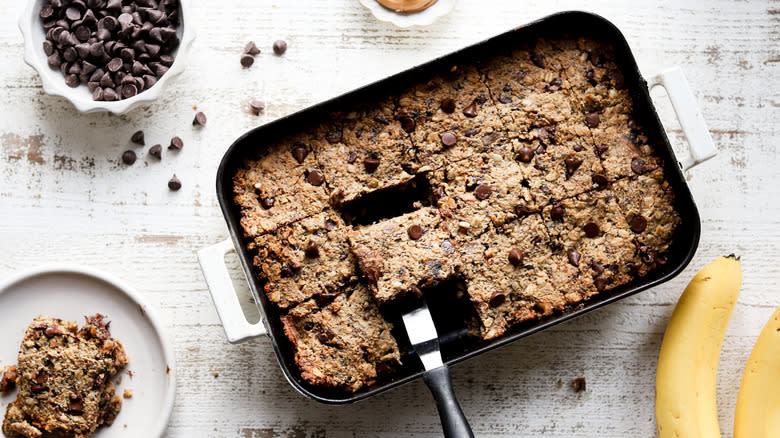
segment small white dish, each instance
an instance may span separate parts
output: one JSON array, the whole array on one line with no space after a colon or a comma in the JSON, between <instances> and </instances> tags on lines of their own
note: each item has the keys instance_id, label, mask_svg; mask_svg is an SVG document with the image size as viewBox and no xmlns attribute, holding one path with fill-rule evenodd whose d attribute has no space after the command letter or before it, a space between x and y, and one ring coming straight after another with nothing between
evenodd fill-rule
<instances>
[{"instance_id":1,"label":"small white dish","mask_svg":"<svg viewBox=\"0 0 780 438\"><path fill-rule=\"evenodd\" d=\"M378 20L391 23L402 28L407 28L417 26L426 26L431 24L438 19L450 13L453 9L455 5L455 0L439 0L435 3L426 9L418 12L410 13L403 13L395 12L383 6L375 0L360 0L360 3L371 11Z\"/></svg>"},{"instance_id":2,"label":"small white dish","mask_svg":"<svg viewBox=\"0 0 780 438\"><path fill-rule=\"evenodd\" d=\"M0 288L0 367L15 364L19 346L26 328L36 316L43 315L77 322L80 326L84 324L84 316L99 313L111 320L110 329L112 336L121 341L129 358L129 364L114 380L122 379L117 386L117 394L121 395L125 389L132 389L133 398L124 399L122 409L112 426L99 428L93 438L163 437L174 405L176 379L174 352L154 312L130 286L109 275L87 267L59 265L42 268L13 277ZM5 407L16 398L16 390L0 397L0 418L5 414Z\"/></svg>"},{"instance_id":3,"label":"small white dish","mask_svg":"<svg viewBox=\"0 0 780 438\"><path fill-rule=\"evenodd\" d=\"M166 74L162 76L155 85L131 98L117 101L94 101L91 93L85 83L73 89L66 85L64 76L59 70L51 68L48 64L47 57L42 47L43 42L46 36L39 13L43 5L47 0L28 1L21 15L18 24L24 40L24 61L39 73L44 91L48 94L65 98L71 102L79 112L85 113L106 111L116 114L124 114L141 105L150 103L162 95L168 83L181 73L184 69L191 45L195 37L195 32L191 22L191 0L180 0L181 23L176 31L181 41L179 46L173 54L175 58L174 62Z\"/></svg>"}]
</instances>

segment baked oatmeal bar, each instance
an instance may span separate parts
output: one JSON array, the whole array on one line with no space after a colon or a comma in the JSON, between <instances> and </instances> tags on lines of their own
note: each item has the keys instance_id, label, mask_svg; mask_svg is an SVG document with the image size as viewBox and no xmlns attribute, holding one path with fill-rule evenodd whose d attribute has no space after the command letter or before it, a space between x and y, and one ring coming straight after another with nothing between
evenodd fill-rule
<instances>
[{"instance_id":1,"label":"baked oatmeal bar","mask_svg":"<svg viewBox=\"0 0 780 438\"><path fill-rule=\"evenodd\" d=\"M112 338L106 321L102 315L86 316L86 324L79 330L75 322L64 321L41 316L35 319L26 330L18 357L18 375L16 382L19 388L17 399L8 406L3 425L3 432L9 436L39 437L44 433L88 437L102 424L110 425L118 413L122 402L110 380L127 363L128 359L120 342Z\"/></svg>"},{"instance_id":2,"label":"baked oatmeal bar","mask_svg":"<svg viewBox=\"0 0 780 438\"><path fill-rule=\"evenodd\" d=\"M282 319L285 334L292 344L295 352L295 360L301 371L301 377L310 384L341 389L348 392L354 392L363 387L373 384L382 374L386 374L400 364L400 355L397 344L391 333L392 325L383 318L365 285L355 284L340 292L331 302L319 304L317 300L309 300L290 310Z\"/></svg>"},{"instance_id":3,"label":"baked oatmeal bar","mask_svg":"<svg viewBox=\"0 0 780 438\"><path fill-rule=\"evenodd\" d=\"M421 288L431 286L451 277L455 272L459 262L456 256L457 249L442 218L434 207L424 207L416 211L367 226L360 227L349 233L349 241L362 273L377 300L382 304L410 293L419 295Z\"/></svg>"},{"instance_id":4,"label":"baked oatmeal bar","mask_svg":"<svg viewBox=\"0 0 780 438\"><path fill-rule=\"evenodd\" d=\"M312 137L306 133L291 136L285 139L268 144L258 144L259 157L247 160L233 178L235 202L241 209L241 223L245 237L251 238L274 231L281 226L320 212L329 206L327 187L324 175L312 153Z\"/></svg>"},{"instance_id":5,"label":"baked oatmeal bar","mask_svg":"<svg viewBox=\"0 0 780 438\"><path fill-rule=\"evenodd\" d=\"M275 233L258 236L247 248L255 251L254 264L259 270L260 277L265 281L264 290L269 300L282 308L286 308L299 303L315 295L327 295L336 293L346 285L357 280L355 269L355 259L350 250L346 237L347 229L339 214L331 210L323 212L279 228Z\"/></svg>"}]
</instances>

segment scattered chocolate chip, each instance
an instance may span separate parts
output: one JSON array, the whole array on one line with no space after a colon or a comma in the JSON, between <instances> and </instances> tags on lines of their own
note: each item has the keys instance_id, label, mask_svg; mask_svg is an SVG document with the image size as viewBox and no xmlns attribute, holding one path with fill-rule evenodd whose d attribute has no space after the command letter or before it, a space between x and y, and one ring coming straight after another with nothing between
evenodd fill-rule
<instances>
[{"instance_id":1,"label":"scattered chocolate chip","mask_svg":"<svg viewBox=\"0 0 780 438\"><path fill-rule=\"evenodd\" d=\"M129 165L130 165L134 164L137 158L137 156L135 152L131 150L127 150L122 154L121 158L124 164Z\"/></svg>"},{"instance_id":2,"label":"scattered chocolate chip","mask_svg":"<svg viewBox=\"0 0 780 438\"><path fill-rule=\"evenodd\" d=\"M255 99L250 102L250 107L252 111L255 115L258 115L265 110L265 102L258 100Z\"/></svg>"},{"instance_id":3,"label":"scattered chocolate chip","mask_svg":"<svg viewBox=\"0 0 780 438\"><path fill-rule=\"evenodd\" d=\"M456 108L456 103L454 99L450 98L444 98L440 103L440 109L444 112L448 114L453 114Z\"/></svg>"},{"instance_id":4,"label":"scattered chocolate chip","mask_svg":"<svg viewBox=\"0 0 780 438\"><path fill-rule=\"evenodd\" d=\"M469 137L471 137L480 133L481 132L481 128L470 128L464 132L464 136Z\"/></svg>"},{"instance_id":5,"label":"scattered chocolate chip","mask_svg":"<svg viewBox=\"0 0 780 438\"><path fill-rule=\"evenodd\" d=\"M581 259L581 255L579 252L575 251L571 251L568 255L568 259L571 264L576 267L578 267Z\"/></svg>"},{"instance_id":6,"label":"scattered chocolate chip","mask_svg":"<svg viewBox=\"0 0 780 438\"><path fill-rule=\"evenodd\" d=\"M325 138L328 143L333 144L341 142L343 137L343 134L341 130L331 130L326 133Z\"/></svg>"},{"instance_id":7,"label":"scattered chocolate chip","mask_svg":"<svg viewBox=\"0 0 780 438\"><path fill-rule=\"evenodd\" d=\"M170 149L177 150L182 150L183 148L183 141L180 137L176 136L172 137L172 138L168 147L169 151Z\"/></svg>"},{"instance_id":8,"label":"scattered chocolate chip","mask_svg":"<svg viewBox=\"0 0 780 438\"><path fill-rule=\"evenodd\" d=\"M482 136L481 141L483 145L487 146L493 143L500 138L500 134L496 132L493 132Z\"/></svg>"},{"instance_id":9,"label":"scattered chocolate chip","mask_svg":"<svg viewBox=\"0 0 780 438\"><path fill-rule=\"evenodd\" d=\"M489 198L490 197L492 193L492 189L489 185L485 184L480 184L475 188L474 193L475 197L480 200L484 200Z\"/></svg>"},{"instance_id":10,"label":"scattered chocolate chip","mask_svg":"<svg viewBox=\"0 0 780 438\"><path fill-rule=\"evenodd\" d=\"M587 237L592 238L597 237L600 233L600 229L598 224L592 221L587 223L586 223L583 228Z\"/></svg>"},{"instance_id":11,"label":"scattered chocolate chip","mask_svg":"<svg viewBox=\"0 0 780 438\"><path fill-rule=\"evenodd\" d=\"M518 217L522 218L530 215L534 213L534 211L524 206L519 205L515 207L515 213Z\"/></svg>"},{"instance_id":12,"label":"scattered chocolate chip","mask_svg":"<svg viewBox=\"0 0 780 438\"><path fill-rule=\"evenodd\" d=\"M590 128L594 128L598 126L600 122L600 117L598 112L592 112L585 116L585 124Z\"/></svg>"},{"instance_id":13,"label":"scattered chocolate chip","mask_svg":"<svg viewBox=\"0 0 780 438\"><path fill-rule=\"evenodd\" d=\"M300 164L302 164L309 153L309 151L305 144L300 142L296 142L291 149L291 153L295 160Z\"/></svg>"},{"instance_id":14,"label":"scattered chocolate chip","mask_svg":"<svg viewBox=\"0 0 780 438\"><path fill-rule=\"evenodd\" d=\"M645 161L640 158L634 158L631 163L631 168L634 173L639 174L643 174L647 172L647 166L645 162Z\"/></svg>"},{"instance_id":15,"label":"scattered chocolate chip","mask_svg":"<svg viewBox=\"0 0 780 438\"><path fill-rule=\"evenodd\" d=\"M514 266L519 266L523 263L524 257L524 256L523 252L519 249L516 248L509 251L508 258L509 262Z\"/></svg>"},{"instance_id":16,"label":"scattered chocolate chip","mask_svg":"<svg viewBox=\"0 0 780 438\"><path fill-rule=\"evenodd\" d=\"M449 147L454 146L457 142L457 137L452 133L448 132L441 135L441 141L444 146Z\"/></svg>"},{"instance_id":17,"label":"scattered chocolate chip","mask_svg":"<svg viewBox=\"0 0 780 438\"><path fill-rule=\"evenodd\" d=\"M573 388L575 392L581 392L586 390L586 379L583 377L578 377L580 378L575 378L571 383Z\"/></svg>"},{"instance_id":18,"label":"scattered chocolate chip","mask_svg":"<svg viewBox=\"0 0 780 438\"><path fill-rule=\"evenodd\" d=\"M637 233L641 233L646 230L647 224L647 220L643 216L639 215L635 215L630 222L630 227L633 232Z\"/></svg>"},{"instance_id":19,"label":"scattered chocolate chip","mask_svg":"<svg viewBox=\"0 0 780 438\"><path fill-rule=\"evenodd\" d=\"M531 60L537 67L541 68L545 68L545 59L544 55L535 53L531 56Z\"/></svg>"},{"instance_id":20,"label":"scattered chocolate chip","mask_svg":"<svg viewBox=\"0 0 780 438\"><path fill-rule=\"evenodd\" d=\"M44 331L45 335L50 338L55 336L62 335L63 333L59 328L51 326L48 326Z\"/></svg>"},{"instance_id":21,"label":"scattered chocolate chip","mask_svg":"<svg viewBox=\"0 0 780 438\"><path fill-rule=\"evenodd\" d=\"M162 146L159 144L157 144L152 146L149 150L149 154L154 157L158 159L161 159L162 151Z\"/></svg>"},{"instance_id":22,"label":"scattered chocolate chip","mask_svg":"<svg viewBox=\"0 0 780 438\"><path fill-rule=\"evenodd\" d=\"M580 151L584 150L584 146L581 145L581 144L577 144L573 146L573 150L576 152L582 152Z\"/></svg>"},{"instance_id":23,"label":"scattered chocolate chip","mask_svg":"<svg viewBox=\"0 0 780 438\"><path fill-rule=\"evenodd\" d=\"M601 292L604 291L609 282L608 278L606 276L600 275L593 279L594 281L594 285L596 286L597 290Z\"/></svg>"},{"instance_id":24,"label":"scattered chocolate chip","mask_svg":"<svg viewBox=\"0 0 780 438\"><path fill-rule=\"evenodd\" d=\"M628 128L633 131L638 129L638 126L636 121L634 121L636 120L632 118L628 120L627 125Z\"/></svg>"},{"instance_id":25,"label":"scattered chocolate chip","mask_svg":"<svg viewBox=\"0 0 780 438\"><path fill-rule=\"evenodd\" d=\"M595 173L591 175L591 177L592 181L597 184L600 188L606 187L607 186L609 182L606 176L602 174L598 173Z\"/></svg>"},{"instance_id":26,"label":"scattered chocolate chip","mask_svg":"<svg viewBox=\"0 0 780 438\"><path fill-rule=\"evenodd\" d=\"M639 274L639 268L640 268L638 264L631 262L629 262L625 264L625 266L630 275L635 276Z\"/></svg>"},{"instance_id":27,"label":"scattered chocolate chip","mask_svg":"<svg viewBox=\"0 0 780 438\"><path fill-rule=\"evenodd\" d=\"M334 339L335 337L335 333L330 330L331 329L325 328L323 330L317 333L317 338L319 342L324 344L328 343Z\"/></svg>"},{"instance_id":28,"label":"scattered chocolate chip","mask_svg":"<svg viewBox=\"0 0 780 438\"><path fill-rule=\"evenodd\" d=\"M273 207L275 200L273 197L263 197L265 198L260 198L260 203L263 208L267 210Z\"/></svg>"},{"instance_id":29,"label":"scattered chocolate chip","mask_svg":"<svg viewBox=\"0 0 780 438\"><path fill-rule=\"evenodd\" d=\"M562 83L561 79L559 78L554 78L550 83L549 85L553 87L560 87Z\"/></svg>"},{"instance_id":30,"label":"scattered chocolate chip","mask_svg":"<svg viewBox=\"0 0 780 438\"><path fill-rule=\"evenodd\" d=\"M462 112L464 115L470 118L473 118L477 116L477 108L475 103L472 103L472 104L465 108Z\"/></svg>"},{"instance_id":31,"label":"scattered chocolate chip","mask_svg":"<svg viewBox=\"0 0 780 438\"><path fill-rule=\"evenodd\" d=\"M319 257L320 253L319 251L319 247L317 243L313 241L309 241L306 246L304 252L306 256L307 257L311 258L315 258Z\"/></svg>"},{"instance_id":32,"label":"scattered chocolate chip","mask_svg":"<svg viewBox=\"0 0 780 438\"><path fill-rule=\"evenodd\" d=\"M83 415L83 399L75 394L71 394L69 397L69 402L68 406L67 413L73 415Z\"/></svg>"},{"instance_id":33,"label":"scattered chocolate chip","mask_svg":"<svg viewBox=\"0 0 780 438\"><path fill-rule=\"evenodd\" d=\"M334 221L330 219L326 219L324 223L324 226L326 230L331 231L333 230L337 227L337 223Z\"/></svg>"},{"instance_id":34,"label":"scattered chocolate chip","mask_svg":"<svg viewBox=\"0 0 780 438\"><path fill-rule=\"evenodd\" d=\"M512 102L512 98L509 96L502 93L502 94L499 95L498 100L500 103L504 104L508 104Z\"/></svg>"},{"instance_id":35,"label":"scattered chocolate chip","mask_svg":"<svg viewBox=\"0 0 780 438\"><path fill-rule=\"evenodd\" d=\"M375 157L366 157L363 161L363 162L366 172L371 173L373 173L378 167L380 163L380 159L379 158L374 156Z\"/></svg>"},{"instance_id":36,"label":"scattered chocolate chip","mask_svg":"<svg viewBox=\"0 0 780 438\"><path fill-rule=\"evenodd\" d=\"M416 127L416 123L415 121L412 117L406 116L402 116L399 120L401 124L401 125L405 132L410 133L414 132Z\"/></svg>"},{"instance_id":37,"label":"scattered chocolate chip","mask_svg":"<svg viewBox=\"0 0 780 438\"><path fill-rule=\"evenodd\" d=\"M490 307L497 307L501 305L506 302L506 296L502 292L496 291L491 296L488 303Z\"/></svg>"},{"instance_id":38,"label":"scattered chocolate chip","mask_svg":"<svg viewBox=\"0 0 780 438\"><path fill-rule=\"evenodd\" d=\"M583 161L578 159L572 158L567 158L563 161L565 162L567 179L571 177L577 169L581 166L582 162Z\"/></svg>"},{"instance_id":39,"label":"scattered chocolate chip","mask_svg":"<svg viewBox=\"0 0 780 438\"><path fill-rule=\"evenodd\" d=\"M518 152L518 159L524 163L528 163L533 159L534 155L534 151L527 147L522 147Z\"/></svg>"},{"instance_id":40,"label":"scattered chocolate chip","mask_svg":"<svg viewBox=\"0 0 780 438\"><path fill-rule=\"evenodd\" d=\"M311 185L318 186L322 185L324 181L324 177L322 173L321 172L317 170L312 170L314 171L309 172L307 178L307 180Z\"/></svg>"},{"instance_id":41,"label":"scattered chocolate chip","mask_svg":"<svg viewBox=\"0 0 780 438\"><path fill-rule=\"evenodd\" d=\"M179 178L174 174L170 180L168 182L168 186L170 190L174 191L178 191L182 186L182 184Z\"/></svg>"},{"instance_id":42,"label":"scattered chocolate chip","mask_svg":"<svg viewBox=\"0 0 780 438\"><path fill-rule=\"evenodd\" d=\"M249 41L245 46L243 54L244 53L253 56L258 54L261 53L260 49L257 47L254 41Z\"/></svg>"},{"instance_id":43,"label":"scattered chocolate chip","mask_svg":"<svg viewBox=\"0 0 780 438\"><path fill-rule=\"evenodd\" d=\"M409 238L413 240L417 240L421 238L424 233L424 231L422 227L418 225L415 224L408 227L407 231Z\"/></svg>"},{"instance_id":44,"label":"scattered chocolate chip","mask_svg":"<svg viewBox=\"0 0 780 438\"><path fill-rule=\"evenodd\" d=\"M286 41L282 40L278 40L273 43L273 50L276 55L281 55L285 53L287 49L287 45Z\"/></svg>"},{"instance_id":45,"label":"scattered chocolate chip","mask_svg":"<svg viewBox=\"0 0 780 438\"><path fill-rule=\"evenodd\" d=\"M193 120L192 124L196 126L205 126L207 122L207 118L205 114L204 113L199 111L200 112L197 112Z\"/></svg>"},{"instance_id":46,"label":"scattered chocolate chip","mask_svg":"<svg viewBox=\"0 0 780 438\"><path fill-rule=\"evenodd\" d=\"M564 212L564 208L559 204L556 204L551 208L550 212L550 216L552 220L559 221L563 219Z\"/></svg>"},{"instance_id":47,"label":"scattered chocolate chip","mask_svg":"<svg viewBox=\"0 0 780 438\"><path fill-rule=\"evenodd\" d=\"M385 125L389 125L391 123L389 119L388 119L382 114L377 114L374 118L373 120L378 123Z\"/></svg>"},{"instance_id":48,"label":"scattered chocolate chip","mask_svg":"<svg viewBox=\"0 0 780 438\"><path fill-rule=\"evenodd\" d=\"M47 388L43 385L37 384L32 384L30 387L31 392L36 393L41 393L45 391L46 389Z\"/></svg>"},{"instance_id":49,"label":"scattered chocolate chip","mask_svg":"<svg viewBox=\"0 0 780 438\"><path fill-rule=\"evenodd\" d=\"M254 64L255 58L254 60L254 56L247 54L242 54L240 58L240 62L243 67L246 68L250 67Z\"/></svg>"},{"instance_id":50,"label":"scattered chocolate chip","mask_svg":"<svg viewBox=\"0 0 780 438\"><path fill-rule=\"evenodd\" d=\"M350 151L347 157L347 161L349 164L353 164L356 161L357 157L357 153L353 151Z\"/></svg>"}]
</instances>

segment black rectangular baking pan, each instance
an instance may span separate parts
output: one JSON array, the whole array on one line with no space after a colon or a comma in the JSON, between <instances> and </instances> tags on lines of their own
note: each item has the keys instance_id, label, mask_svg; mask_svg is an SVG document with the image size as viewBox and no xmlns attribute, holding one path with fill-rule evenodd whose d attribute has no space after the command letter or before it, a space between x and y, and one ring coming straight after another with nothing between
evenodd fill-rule
<instances>
[{"instance_id":1,"label":"black rectangular baking pan","mask_svg":"<svg viewBox=\"0 0 780 438\"><path fill-rule=\"evenodd\" d=\"M232 177L245 159L256 154L259 146L271 139L295 131L325 117L332 111L343 110L354 103L370 101L424 80L455 65L473 63L539 37L587 36L610 42L615 48L616 61L625 77L625 83L634 100L636 118L645 128L647 136L664 162L666 178L676 194L675 208L683 219L675 233L667 262L646 276L609 292L603 293L568 312L511 328L503 337L487 342L476 342L452 333L445 334L442 352L444 363L451 365L476 356L670 280L685 268L697 250L700 234L700 217L677 160L650 97L647 83L640 73L629 46L620 31L608 20L590 13L573 11L555 14L516 28L500 35L300 111L249 131L234 142L225 153L218 169L216 184L218 199L234 245L266 326L283 373L296 390L305 396L322 403L337 404L354 402L409 382L422 376L423 368L414 354L403 355L404 364L394 376L354 393L348 393L311 386L301 379L291 347L283 332L279 317L279 310L267 300L252 264L252 256L247 250L240 223L240 212L233 200ZM403 335L396 337L402 348L405 340ZM436 319L437 309L432 303L431 309Z\"/></svg>"}]
</instances>

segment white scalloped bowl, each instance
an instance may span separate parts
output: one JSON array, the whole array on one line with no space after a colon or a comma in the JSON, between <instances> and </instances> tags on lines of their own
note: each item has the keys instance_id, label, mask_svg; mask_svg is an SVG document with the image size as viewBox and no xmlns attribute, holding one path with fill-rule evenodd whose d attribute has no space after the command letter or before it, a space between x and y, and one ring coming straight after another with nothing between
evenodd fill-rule
<instances>
[{"instance_id":1,"label":"white scalloped bowl","mask_svg":"<svg viewBox=\"0 0 780 438\"><path fill-rule=\"evenodd\" d=\"M195 37L194 29L190 24L190 15L191 5L190 0L180 0L181 22L177 30L181 43L173 54L175 58L174 62L170 68L155 85L131 98L118 101L94 101L91 93L85 83L73 89L65 84L65 79L59 69L53 69L48 64L46 55L42 47L45 38L45 34L39 12L46 0L28 1L18 23L24 39L24 61L37 71L41 79L44 91L50 95L62 97L71 102L79 112L86 113L107 111L116 114L124 114L141 105L151 103L161 95L170 81L180 74L184 69L191 45Z\"/></svg>"},{"instance_id":2,"label":"white scalloped bowl","mask_svg":"<svg viewBox=\"0 0 780 438\"><path fill-rule=\"evenodd\" d=\"M438 19L450 13L453 9L455 5L455 0L439 0L428 8L422 11L411 13L398 13L386 8L375 0L360 0L361 4L371 11L378 20L391 23L402 28L408 28L416 26L426 26L431 24Z\"/></svg>"}]
</instances>

